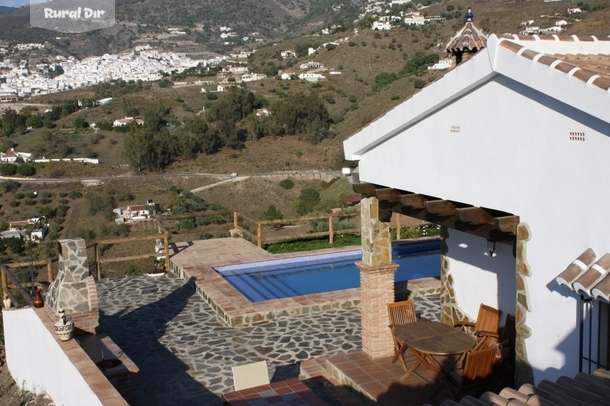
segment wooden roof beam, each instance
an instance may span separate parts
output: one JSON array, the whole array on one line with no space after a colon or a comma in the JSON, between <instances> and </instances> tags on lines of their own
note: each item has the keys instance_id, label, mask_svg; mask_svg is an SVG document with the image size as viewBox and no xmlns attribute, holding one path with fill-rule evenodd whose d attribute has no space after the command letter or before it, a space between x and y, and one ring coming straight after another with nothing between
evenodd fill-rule
<instances>
[{"instance_id":1,"label":"wooden roof beam","mask_svg":"<svg viewBox=\"0 0 610 406\"><path fill-rule=\"evenodd\" d=\"M365 195L368 197L375 196L376 194L376 189L379 189L379 186L372 184L364 182L362 183L353 184L353 188L354 192Z\"/></svg>"},{"instance_id":2,"label":"wooden roof beam","mask_svg":"<svg viewBox=\"0 0 610 406\"><path fill-rule=\"evenodd\" d=\"M488 212L481 208L477 207L467 207L456 209L456 213L457 217L460 221L474 225L479 225L491 223L493 222L493 217Z\"/></svg>"},{"instance_id":3,"label":"wooden roof beam","mask_svg":"<svg viewBox=\"0 0 610 406\"><path fill-rule=\"evenodd\" d=\"M494 217L494 224L496 228L503 232L510 233L517 235L517 227L520 221L519 216L513 216Z\"/></svg>"},{"instance_id":4,"label":"wooden roof beam","mask_svg":"<svg viewBox=\"0 0 610 406\"><path fill-rule=\"evenodd\" d=\"M452 203L446 200L431 200L429 201L425 201L424 204L425 208L429 213L434 214L441 216L450 216L454 215L456 210L456 206Z\"/></svg>"},{"instance_id":5,"label":"wooden roof beam","mask_svg":"<svg viewBox=\"0 0 610 406\"><path fill-rule=\"evenodd\" d=\"M381 188L375 190L375 194L378 199L381 200L393 203L395 203L399 201L399 197L400 193L395 189L391 188Z\"/></svg>"},{"instance_id":6,"label":"wooden roof beam","mask_svg":"<svg viewBox=\"0 0 610 406\"><path fill-rule=\"evenodd\" d=\"M422 195L418 194L404 194L399 196L399 201L402 205L407 207L411 209L418 209L420 210L425 208L424 204L426 200Z\"/></svg>"}]
</instances>

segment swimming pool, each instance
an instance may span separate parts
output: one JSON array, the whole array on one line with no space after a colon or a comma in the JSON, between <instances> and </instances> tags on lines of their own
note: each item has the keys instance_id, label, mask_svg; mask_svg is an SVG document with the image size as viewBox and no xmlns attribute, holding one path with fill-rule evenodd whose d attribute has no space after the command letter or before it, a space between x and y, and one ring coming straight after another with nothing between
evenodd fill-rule
<instances>
[{"instance_id":1,"label":"swimming pool","mask_svg":"<svg viewBox=\"0 0 610 406\"><path fill-rule=\"evenodd\" d=\"M361 260L361 249L345 252L260 262L216 267L215 270L248 299L253 302L354 288L360 285L360 271L354 263ZM438 277L440 273L440 240L427 240L423 241L393 244L393 262L399 264L394 281L399 282L426 277Z\"/></svg>"}]
</instances>

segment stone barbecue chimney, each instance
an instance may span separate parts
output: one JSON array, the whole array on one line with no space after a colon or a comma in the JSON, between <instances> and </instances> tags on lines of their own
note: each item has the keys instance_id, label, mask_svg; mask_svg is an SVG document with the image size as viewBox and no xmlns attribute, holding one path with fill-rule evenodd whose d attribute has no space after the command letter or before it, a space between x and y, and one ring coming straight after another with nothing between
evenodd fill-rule
<instances>
[{"instance_id":1,"label":"stone barbecue chimney","mask_svg":"<svg viewBox=\"0 0 610 406\"><path fill-rule=\"evenodd\" d=\"M60 307L64 309L67 318L73 321L76 328L90 333L94 333L99 324L99 310L97 290L94 278L90 274L88 267L88 260L85 240L81 238L60 240L59 271L56 279L50 286L46 298L46 305L47 309L54 319L58 318L57 314Z\"/></svg>"}]
</instances>

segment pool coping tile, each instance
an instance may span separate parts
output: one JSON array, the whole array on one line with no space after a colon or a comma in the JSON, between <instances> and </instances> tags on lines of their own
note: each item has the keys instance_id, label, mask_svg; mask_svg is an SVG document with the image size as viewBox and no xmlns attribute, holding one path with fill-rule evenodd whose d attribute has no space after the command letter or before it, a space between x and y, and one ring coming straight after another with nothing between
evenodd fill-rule
<instances>
[{"instance_id":1,"label":"pool coping tile","mask_svg":"<svg viewBox=\"0 0 610 406\"><path fill-rule=\"evenodd\" d=\"M353 251L355 246L285 254L272 254L241 238L224 238L220 239L203 240L180 243L175 243L174 254L171 258L169 270L184 280L191 280L199 296L213 308L221 319L231 326L248 325L259 322L273 320L282 317L321 312L339 308L346 309L360 307L360 289L356 288L257 302L252 302L215 271L215 267L281 259L297 258L305 256ZM423 284L428 288L428 284Z\"/></svg>"}]
</instances>

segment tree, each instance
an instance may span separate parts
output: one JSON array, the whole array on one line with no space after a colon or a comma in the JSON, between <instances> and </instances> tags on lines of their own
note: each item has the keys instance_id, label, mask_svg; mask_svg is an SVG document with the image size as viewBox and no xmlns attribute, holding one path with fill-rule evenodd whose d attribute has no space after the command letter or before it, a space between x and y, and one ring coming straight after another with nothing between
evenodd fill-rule
<instances>
[{"instance_id":1,"label":"tree","mask_svg":"<svg viewBox=\"0 0 610 406\"><path fill-rule=\"evenodd\" d=\"M320 201L320 195L318 191L314 189L310 188L306 188L301 191L301 194L295 204L297 212L301 215L304 215L312 211L315 207Z\"/></svg>"},{"instance_id":2,"label":"tree","mask_svg":"<svg viewBox=\"0 0 610 406\"><path fill-rule=\"evenodd\" d=\"M14 165L9 163L5 163L5 164L0 165L0 175L5 176L9 176L14 175L17 171L17 166Z\"/></svg>"},{"instance_id":3,"label":"tree","mask_svg":"<svg viewBox=\"0 0 610 406\"><path fill-rule=\"evenodd\" d=\"M31 165L27 164L23 164L19 165L17 169L17 173L23 176L29 177L35 174L35 168Z\"/></svg>"},{"instance_id":4,"label":"tree","mask_svg":"<svg viewBox=\"0 0 610 406\"><path fill-rule=\"evenodd\" d=\"M264 216L263 216L265 220L278 220L283 219L283 215L274 205L270 205L264 213Z\"/></svg>"},{"instance_id":5,"label":"tree","mask_svg":"<svg viewBox=\"0 0 610 406\"><path fill-rule=\"evenodd\" d=\"M82 128L84 123L85 123L85 119L83 117L79 116L80 117L76 117L73 121L74 127L78 129Z\"/></svg>"}]
</instances>

